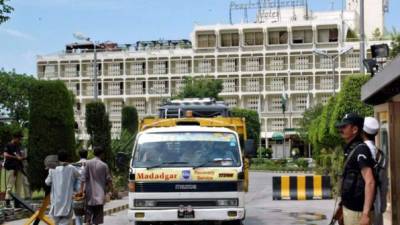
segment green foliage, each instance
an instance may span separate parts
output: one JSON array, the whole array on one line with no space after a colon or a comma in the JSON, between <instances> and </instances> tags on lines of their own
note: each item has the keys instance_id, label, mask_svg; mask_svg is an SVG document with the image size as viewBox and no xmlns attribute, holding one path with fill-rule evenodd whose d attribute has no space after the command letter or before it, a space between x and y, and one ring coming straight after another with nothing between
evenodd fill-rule
<instances>
[{"instance_id":1,"label":"green foliage","mask_svg":"<svg viewBox=\"0 0 400 225\"><path fill-rule=\"evenodd\" d=\"M33 77L25 75L17 74L14 72L5 72L4 70L0 70L0 107L4 107L10 111L10 117L21 125L25 124L29 119L29 91L32 84L35 80Z\"/></svg>"},{"instance_id":2,"label":"green foliage","mask_svg":"<svg viewBox=\"0 0 400 225\"><path fill-rule=\"evenodd\" d=\"M135 107L131 106L124 106L122 110L122 121L121 119L122 130L125 130L133 134L137 133L139 122L138 113Z\"/></svg>"},{"instance_id":3,"label":"green foliage","mask_svg":"<svg viewBox=\"0 0 400 225\"><path fill-rule=\"evenodd\" d=\"M346 37L346 41L359 41L359 38L357 34L354 30L350 29L347 31Z\"/></svg>"},{"instance_id":4,"label":"green foliage","mask_svg":"<svg viewBox=\"0 0 400 225\"><path fill-rule=\"evenodd\" d=\"M306 110L303 114L303 116L299 122L299 127L301 127L297 129L297 131L301 140L306 143L310 143L309 140L309 136L310 128L314 119L318 117L322 112L323 108L323 106L322 104L318 104Z\"/></svg>"},{"instance_id":5,"label":"green foliage","mask_svg":"<svg viewBox=\"0 0 400 225\"><path fill-rule=\"evenodd\" d=\"M353 112L357 113L361 116L373 116L373 106L368 105L361 101L361 88L371 77L367 75L351 75L346 78L342 87L342 89L337 96L337 100L330 119L329 126L329 133L334 137L340 139L336 126L337 122L343 118L345 114Z\"/></svg>"},{"instance_id":6,"label":"green foliage","mask_svg":"<svg viewBox=\"0 0 400 225\"><path fill-rule=\"evenodd\" d=\"M340 189L340 187L338 186L342 172L343 167L344 159L343 149L340 147L336 147L335 149L331 150L328 151L324 149L322 150L320 155L317 157L316 162L316 169L315 169L318 175L319 174L326 175L331 177L331 181L333 185L332 189L333 189L334 194L338 194Z\"/></svg>"},{"instance_id":7,"label":"green foliage","mask_svg":"<svg viewBox=\"0 0 400 225\"><path fill-rule=\"evenodd\" d=\"M300 168L307 169L309 165L309 163L306 159L300 158L296 160L295 159L295 164Z\"/></svg>"},{"instance_id":8,"label":"green foliage","mask_svg":"<svg viewBox=\"0 0 400 225\"><path fill-rule=\"evenodd\" d=\"M196 78L186 77L185 80L185 85L183 89L177 96L173 97L174 98L182 99L183 98L214 98L220 100L221 98L217 95L223 90L222 81L220 80L204 78Z\"/></svg>"},{"instance_id":9,"label":"green foliage","mask_svg":"<svg viewBox=\"0 0 400 225\"><path fill-rule=\"evenodd\" d=\"M252 139L256 142L257 147L260 142L260 132L261 126L258 113L254 110L244 109L239 108L235 107L237 108L232 108L231 112L233 117L238 117L245 118L247 137L248 139Z\"/></svg>"},{"instance_id":10,"label":"green foliage","mask_svg":"<svg viewBox=\"0 0 400 225\"><path fill-rule=\"evenodd\" d=\"M400 33L398 32L394 29L392 33L391 34L391 38L392 40L390 53L393 58L397 56L400 52Z\"/></svg>"},{"instance_id":11,"label":"green foliage","mask_svg":"<svg viewBox=\"0 0 400 225\"><path fill-rule=\"evenodd\" d=\"M40 190L44 185L44 179L47 174L43 163L46 156L56 154L61 150L65 151L70 153L71 157L75 157L75 141L74 124L73 105L71 100L70 93L63 82L59 81L36 81L31 84L31 90L29 100L29 135L28 146L29 152L28 156L29 164L28 173L31 186L33 190Z\"/></svg>"},{"instance_id":12,"label":"green foliage","mask_svg":"<svg viewBox=\"0 0 400 225\"><path fill-rule=\"evenodd\" d=\"M87 103L86 108L86 114L85 116L86 120L86 124L87 131L90 136L89 144L93 147L96 146L102 147L105 153L104 157L104 161L105 161L111 169L114 165L114 159L111 148L111 124L109 120L109 117L106 111L104 103L98 101Z\"/></svg>"},{"instance_id":13,"label":"green foliage","mask_svg":"<svg viewBox=\"0 0 400 225\"><path fill-rule=\"evenodd\" d=\"M260 147L258 147L257 150L257 157L262 158L270 158L272 153L272 150L270 151L271 150L266 148L262 146Z\"/></svg>"},{"instance_id":14,"label":"green foliage","mask_svg":"<svg viewBox=\"0 0 400 225\"><path fill-rule=\"evenodd\" d=\"M10 0L0 0L0 24L4 23L5 22L10 19L10 13L15 9L6 3Z\"/></svg>"},{"instance_id":15,"label":"green foliage","mask_svg":"<svg viewBox=\"0 0 400 225\"><path fill-rule=\"evenodd\" d=\"M250 169L253 170L257 170L278 171L305 171L309 170L308 165L308 161L304 159L299 159L290 163L288 163L288 161L284 159L280 160L274 160L262 158L254 158L251 160Z\"/></svg>"},{"instance_id":16,"label":"green foliage","mask_svg":"<svg viewBox=\"0 0 400 225\"><path fill-rule=\"evenodd\" d=\"M318 132L316 133L317 139L318 142L323 146L329 148L334 148L337 144L341 142L337 135L332 135L329 131L330 122L332 114L332 109L335 107L336 103L336 96L331 96L326 105L323 109L321 114L320 115L320 119L318 125Z\"/></svg>"},{"instance_id":17,"label":"green foliage","mask_svg":"<svg viewBox=\"0 0 400 225\"><path fill-rule=\"evenodd\" d=\"M382 34L379 28L376 28L372 34L374 40L382 40Z\"/></svg>"},{"instance_id":18,"label":"green foliage","mask_svg":"<svg viewBox=\"0 0 400 225\"><path fill-rule=\"evenodd\" d=\"M10 142L12 138L12 135L17 132L21 132L22 130L22 128L16 123L15 122L10 124L2 123L0 121L0 152L2 152L8 142Z\"/></svg>"},{"instance_id":19,"label":"green foliage","mask_svg":"<svg viewBox=\"0 0 400 225\"><path fill-rule=\"evenodd\" d=\"M121 133L120 138L112 141L112 150L114 154L121 152L129 155L132 153L134 142L136 137L136 133L133 134L126 130L123 130Z\"/></svg>"}]
</instances>

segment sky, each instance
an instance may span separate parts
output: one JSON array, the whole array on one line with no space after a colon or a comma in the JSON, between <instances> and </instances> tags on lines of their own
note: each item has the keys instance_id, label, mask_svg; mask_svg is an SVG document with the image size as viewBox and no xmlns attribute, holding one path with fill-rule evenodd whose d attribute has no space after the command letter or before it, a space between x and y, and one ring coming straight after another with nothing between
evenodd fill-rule
<instances>
[{"instance_id":1,"label":"sky","mask_svg":"<svg viewBox=\"0 0 400 225\"><path fill-rule=\"evenodd\" d=\"M190 34L195 24L206 24L229 23L229 5L232 0L10 0L9 4L15 9L11 15L11 19L5 23L0 25L0 68L7 70L15 69L17 73L36 74L36 56L61 51L67 43L75 42L72 33L80 32L96 40L103 41L109 40L120 43L134 43L139 40L180 39L190 39ZM400 31L400 14L395 12L400 9L400 0L390 0L389 12L386 17L386 26L390 31L394 26ZM332 0L309 0L310 8L315 11L332 9ZM235 21L239 22L242 16L242 12L234 12L233 16ZM334 8L341 8L341 0L335 0ZM239 2L248 2L248 0L235 0Z\"/></svg>"}]
</instances>

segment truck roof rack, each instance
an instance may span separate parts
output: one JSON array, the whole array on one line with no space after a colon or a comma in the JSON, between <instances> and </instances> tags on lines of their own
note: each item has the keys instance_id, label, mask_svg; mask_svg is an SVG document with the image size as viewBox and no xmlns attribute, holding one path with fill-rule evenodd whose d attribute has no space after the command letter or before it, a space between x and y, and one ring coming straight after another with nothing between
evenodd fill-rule
<instances>
[{"instance_id":1,"label":"truck roof rack","mask_svg":"<svg viewBox=\"0 0 400 225\"><path fill-rule=\"evenodd\" d=\"M159 107L159 118L180 118L185 117L187 111L191 111L193 117L206 118L210 118L220 116L225 117L229 117L230 115L229 107L222 101L217 101L212 98L187 98L183 99L177 100L172 100Z\"/></svg>"}]
</instances>

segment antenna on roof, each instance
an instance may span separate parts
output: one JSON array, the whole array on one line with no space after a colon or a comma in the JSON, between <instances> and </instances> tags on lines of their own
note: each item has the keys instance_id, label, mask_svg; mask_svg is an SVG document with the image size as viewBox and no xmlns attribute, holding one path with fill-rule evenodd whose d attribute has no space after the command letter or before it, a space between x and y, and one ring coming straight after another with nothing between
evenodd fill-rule
<instances>
[{"instance_id":1,"label":"antenna on roof","mask_svg":"<svg viewBox=\"0 0 400 225\"><path fill-rule=\"evenodd\" d=\"M331 11L333 11L334 10L335 0L331 0Z\"/></svg>"}]
</instances>

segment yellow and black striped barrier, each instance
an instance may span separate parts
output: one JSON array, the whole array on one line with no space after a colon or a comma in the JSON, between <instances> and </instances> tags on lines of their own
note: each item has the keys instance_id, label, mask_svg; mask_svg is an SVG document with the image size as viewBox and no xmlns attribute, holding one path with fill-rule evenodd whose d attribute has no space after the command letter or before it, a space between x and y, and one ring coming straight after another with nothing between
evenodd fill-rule
<instances>
[{"instance_id":1,"label":"yellow and black striped barrier","mask_svg":"<svg viewBox=\"0 0 400 225\"><path fill-rule=\"evenodd\" d=\"M330 177L328 176L273 176L273 200L310 200L331 199L332 195Z\"/></svg>"}]
</instances>

